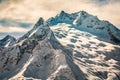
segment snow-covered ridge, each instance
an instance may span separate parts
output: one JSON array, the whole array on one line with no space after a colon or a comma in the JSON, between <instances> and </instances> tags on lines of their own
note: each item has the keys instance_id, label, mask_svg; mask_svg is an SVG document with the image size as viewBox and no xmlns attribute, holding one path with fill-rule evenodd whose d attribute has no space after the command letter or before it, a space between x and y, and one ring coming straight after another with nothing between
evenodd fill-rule
<instances>
[{"instance_id":1,"label":"snow-covered ridge","mask_svg":"<svg viewBox=\"0 0 120 80\"><path fill-rule=\"evenodd\" d=\"M99 20L97 17L91 15L84 11L73 13L70 14L63 11L61 11L61 13L51 18L46 21L45 22L43 18L40 18L33 28L24 35L17 40L15 44L12 45L14 46L8 46L7 48L8 43L7 42L6 47L0 47L0 79L3 80L28 80L26 79L37 80L119 80L120 78L120 63L119 65L120 59L119 57L120 53L120 46L112 43L113 42L109 43L105 41L104 40L108 40L112 39L114 41L119 42L119 35L120 31L118 29L108 22Z\"/></svg>"},{"instance_id":2,"label":"snow-covered ridge","mask_svg":"<svg viewBox=\"0 0 120 80\"><path fill-rule=\"evenodd\" d=\"M8 47L4 48L1 47L0 50L1 54L0 52L0 79L4 80L5 79L15 80L20 79L26 79L30 77L34 78L35 79L49 80L62 79L62 78L70 80L75 80L75 77L72 71L72 69L66 61L67 60L65 54L69 53L64 51L67 50L61 45L55 37L53 33L46 22L41 18L39 20L31 30L22 37L18 39L17 43L13 46ZM75 63L74 65L71 66L75 66ZM61 59L62 57L62 61ZM68 57L69 59L69 56Z\"/></svg>"},{"instance_id":3,"label":"snow-covered ridge","mask_svg":"<svg viewBox=\"0 0 120 80\"><path fill-rule=\"evenodd\" d=\"M6 47L11 46L16 43L16 39L13 37L9 35L8 35L1 40L0 41L0 46Z\"/></svg>"},{"instance_id":4,"label":"snow-covered ridge","mask_svg":"<svg viewBox=\"0 0 120 80\"><path fill-rule=\"evenodd\" d=\"M87 75L87 79L90 80L119 80L120 71L119 67L115 67L115 66L119 66L120 58L119 60L120 50L120 46L104 41L98 39L98 36L93 35L88 32L83 31L73 28L69 27L70 25L71 24L60 23L59 24L52 26L51 25L51 29L55 32L54 33L61 44L65 46L70 47L71 50L73 50L72 54L73 56L74 61L79 67L82 71L84 73ZM83 79L77 79L80 80L85 80ZM116 77L117 76L119 77Z\"/></svg>"},{"instance_id":5,"label":"snow-covered ridge","mask_svg":"<svg viewBox=\"0 0 120 80\"><path fill-rule=\"evenodd\" d=\"M88 32L92 34L101 37L99 38L104 38L109 40L107 41L111 40L116 42L120 42L120 37L119 33L120 35L120 30L114 26L114 25L107 21L101 20L98 19L97 16L92 16L94 15L88 14L88 13L84 11L80 11L75 13L72 13L70 14L63 11L60 11L62 12L54 17L48 19L47 22L50 26L52 26L56 25L60 23L64 23L72 25L69 27L73 27L82 31Z\"/></svg>"},{"instance_id":6,"label":"snow-covered ridge","mask_svg":"<svg viewBox=\"0 0 120 80\"><path fill-rule=\"evenodd\" d=\"M19 42L32 36L33 36L33 34L37 32L38 28L39 30L41 25L41 29L42 27L45 28L43 26L44 22L43 18L40 18L38 21L31 30L26 33L26 34L19 38L17 42Z\"/></svg>"}]
</instances>

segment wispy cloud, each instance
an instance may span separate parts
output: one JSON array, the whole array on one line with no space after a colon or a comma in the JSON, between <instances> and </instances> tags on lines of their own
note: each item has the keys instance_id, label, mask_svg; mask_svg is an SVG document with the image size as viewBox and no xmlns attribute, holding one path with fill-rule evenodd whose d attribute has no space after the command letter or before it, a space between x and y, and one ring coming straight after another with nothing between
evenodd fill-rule
<instances>
[{"instance_id":1,"label":"wispy cloud","mask_svg":"<svg viewBox=\"0 0 120 80\"><path fill-rule=\"evenodd\" d=\"M120 0L89 0L89 2L93 3L99 6L102 6L107 5L112 3L112 4L120 2Z\"/></svg>"},{"instance_id":2,"label":"wispy cloud","mask_svg":"<svg viewBox=\"0 0 120 80\"><path fill-rule=\"evenodd\" d=\"M26 23L20 22L16 20L6 19L0 19L0 32L25 32L29 30L33 25L32 23Z\"/></svg>"},{"instance_id":3,"label":"wispy cloud","mask_svg":"<svg viewBox=\"0 0 120 80\"><path fill-rule=\"evenodd\" d=\"M43 17L44 19L48 19L50 17L54 16L60 12L62 10L66 11L67 12L76 12L82 10L88 11L87 12L97 16L101 19L109 20L112 23L117 26L119 26L120 16L120 0L63 0L65 1L61 0L33 0L6 0L8 1L1 4L0 5L0 10L1 10L0 14L0 18L3 19L5 18L14 20L18 20L19 22L26 23L34 23L40 18L38 17Z\"/></svg>"},{"instance_id":4,"label":"wispy cloud","mask_svg":"<svg viewBox=\"0 0 120 80\"><path fill-rule=\"evenodd\" d=\"M4 27L10 27L8 26L12 27L16 27L29 28L32 26L32 23L25 23L14 20L8 19L0 19L0 25Z\"/></svg>"},{"instance_id":5,"label":"wispy cloud","mask_svg":"<svg viewBox=\"0 0 120 80\"><path fill-rule=\"evenodd\" d=\"M19 27L6 27L0 26L0 32L25 32L29 30L30 29L27 29Z\"/></svg>"}]
</instances>

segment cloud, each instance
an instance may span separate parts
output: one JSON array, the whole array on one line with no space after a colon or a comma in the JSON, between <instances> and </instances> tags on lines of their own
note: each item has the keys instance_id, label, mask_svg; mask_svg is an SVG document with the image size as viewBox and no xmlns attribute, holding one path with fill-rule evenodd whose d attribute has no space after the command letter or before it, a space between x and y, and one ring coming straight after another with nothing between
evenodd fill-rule
<instances>
[{"instance_id":1,"label":"cloud","mask_svg":"<svg viewBox=\"0 0 120 80\"><path fill-rule=\"evenodd\" d=\"M0 0L0 3L4 3L5 2L9 0Z\"/></svg>"},{"instance_id":2,"label":"cloud","mask_svg":"<svg viewBox=\"0 0 120 80\"><path fill-rule=\"evenodd\" d=\"M94 3L99 6L103 6L109 4L113 3L111 4L116 3L120 2L120 0L88 0L92 3Z\"/></svg>"},{"instance_id":3,"label":"cloud","mask_svg":"<svg viewBox=\"0 0 120 80\"><path fill-rule=\"evenodd\" d=\"M10 32L8 33L15 32L25 32L29 30L30 30L33 25L34 24L29 23L25 23L17 21L18 20L5 19L0 19L0 32Z\"/></svg>"},{"instance_id":4,"label":"cloud","mask_svg":"<svg viewBox=\"0 0 120 80\"><path fill-rule=\"evenodd\" d=\"M13 20L13 24L16 19L18 22L25 23L36 23L36 22L39 18L40 17L44 17L42 18L47 19L51 17L56 15L57 14L62 10L63 10L69 13L76 12L82 10L84 10L91 14L98 16L101 19L107 20L114 24L114 25L119 26L120 16L120 0L63 0L65 1L61 0L33 0L7 0L7 1L0 4L0 11L1 9L0 15L0 19L9 19ZM8 20L7 24L9 22Z\"/></svg>"},{"instance_id":5,"label":"cloud","mask_svg":"<svg viewBox=\"0 0 120 80\"><path fill-rule=\"evenodd\" d=\"M31 29L28 29L20 27L6 27L0 26L0 32L10 32L8 33L15 32L26 32Z\"/></svg>"},{"instance_id":6,"label":"cloud","mask_svg":"<svg viewBox=\"0 0 120 80\"><path fill-rule=\"evenodd\" d=\"M32 24L30 23L25 23L14 20L8 19L0 19L0 25L4 27L10 27L8 26L12 27L10 26L15 27L17 27L28 28L32 26Z\"/></svg>"}]
</instances>

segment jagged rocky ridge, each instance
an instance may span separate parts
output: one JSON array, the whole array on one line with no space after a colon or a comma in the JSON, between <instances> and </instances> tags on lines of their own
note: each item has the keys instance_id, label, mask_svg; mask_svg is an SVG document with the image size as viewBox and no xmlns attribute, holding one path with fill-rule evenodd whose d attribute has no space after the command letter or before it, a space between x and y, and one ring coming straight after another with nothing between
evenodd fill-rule
<instances>
[{"instance_id":1,"label":"jagged rocky ridge","mask_svg":"<svg viewBox=\"0 0 120 80\"><path fill-rule=\"evenodd\" d=\"M17 40L16 43L11 45L12 46L4 47L0 47L0 79L3 80L9 80L7 79L14 80L30 79L53 80L105 80L103 79L112 80L119 80L120 78L119 74L120 74L119 60L120 50L120 46L109 43L103 42L95 38L95 40L98 40L98 43L90 42L92 44L86 44L86 45L81 42L78 44L82 46L77 46L75 38L70 40L73 42L69 44L68 43L68 47L63 46L65 43L62 44L62 39L58 38L62 34L68 35L74 32L75 31L76 36L73 37L81 37L80 40L84 38L89 40L89 36L93 39L94 35L100 38L106 39L109 41L111 38L113 42L114 41L119 43L120 37L119 35L120 31L114 26L108 22L106 21L101 21L96 17L89 14L84 11L82 11L75 13L69 14L64 12L64 11L60 11L62 12L56 16L51 18L46 21L44 21L41 17L38 21L33 28L29 31L22 37ZM49 27L53 28L57 26L60 26L53 32ZM79 49L78 50L75 48L75 44ZM94 45L96 47L90 47L90 45ZM65 41L67 39L66 36L63 40ZM110 51L106 50L109 48L112 50ZM102 49L102 51L101 52L98 48ZM60 31L57 34L56 31ZM86 31L84 32L78 32L80 31ZM62 30L60 29L65 28ZM110 45L110 48L109 46L106 45ZM67 24L68 26L65 25Z\"/></svg>"}]
</instances>

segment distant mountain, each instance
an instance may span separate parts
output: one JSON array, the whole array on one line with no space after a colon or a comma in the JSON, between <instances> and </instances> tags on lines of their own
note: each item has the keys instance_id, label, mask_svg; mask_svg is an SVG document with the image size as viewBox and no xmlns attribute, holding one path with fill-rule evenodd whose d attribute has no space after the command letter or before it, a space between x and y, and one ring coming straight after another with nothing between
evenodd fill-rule
<instances>
[{"instance_id":1,"label":"distant mountain","mask_svg":"<svg viewBox=\"0 0 120 80\"><path fill-rule=\"evenodd\" d=\"M24 32L10 32L12 33L6 32L0 32L0 40L7 36L8 35L12 36L17 39L24 35L26 33Z\"/></svg>"},{"instance_id":2,"label":"distant mountain","mask_svg":"<svg viewBox=\"0 0 120 80\"><path fill-rule=\"evenodd\" d=\"M45 22L43 18L40 18L33 28L17 40L10 36L6 36L5 38L0 41L3 46L0 47L0 79L3 80L26 80L28 79L33 80L37 79L38 80L119 80L120 78L120 63L119 65L120 59L120 44L119 46L120 40L120 30L118 29L113 25L107 21L104 21L100 20L95 16L91 15L84 11L69 14L61 10L60 14L56 15L56 16L51 18L46 21Z\"/></svg>"},{"instance_id":3,"label":"distant mountain","mask_svg":"<svg viewBox=\"0 0 120 80\"><path fill-rule=\"evenodd\" d=\"M6 47L11 46L16 43L16 39L13 37L9 35L6 36L6 37L1 40L0 41L0 46L2 46Z\"/></svg>"}]
</instances>

